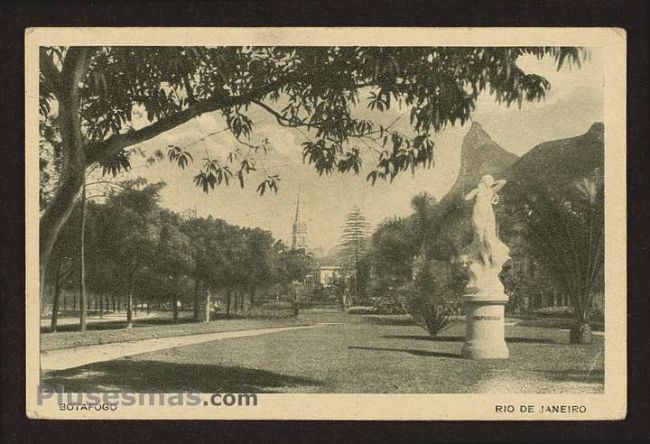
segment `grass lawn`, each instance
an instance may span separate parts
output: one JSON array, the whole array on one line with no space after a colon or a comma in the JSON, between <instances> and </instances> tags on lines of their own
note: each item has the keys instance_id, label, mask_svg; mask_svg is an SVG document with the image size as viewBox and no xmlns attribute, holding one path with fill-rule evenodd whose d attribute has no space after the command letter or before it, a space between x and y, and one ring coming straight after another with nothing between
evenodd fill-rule
<instances>
[{"instance_id":1,"label":"grass lawn","mask_svg":"<svg viewBox=\"0 0 650 444\"><path fill-rule=\"evenodd\" d=\"M179 320L179 324L170 324L170 319L146 319L134 323L134 328L127 330L125 321L107 322L93 324L93 328L83 333L77 331L66 331L55 333L40 334L41 351L49 351L59 349L101 344L133 341L167 337L231 331L278 327L307 325L305 321L299 318L287 318L283 319L254 320L250 319L223 319L207 323L196 323L190 320ZM73 330L77 330L79 326L75 325Z\"/></svg>"},{"instance_id":2,"label":"grass lawn","mask_svg":"<svg viewBox=\"0 0 650 444\"><path fill-rule=\"evenodd\" d=\"M302 314L291 323L345 322L345 325L324 325L313 328L242 338L224 340L158 351L51 373L44 376L44 383L61 384L69 391L97 390L239 392L396 393L458 393L469 392L534 393L603 393L603 337L596 337L591 345L568 345L568 333L549 328L518 326L506 327L506 333L511 356L510 360L476 361L461 359L460 352L463 344L464 324L456 324L445 331L441 337L431 338L421 328L410 325L372 324L362 317L336 313ZM225 321L214 325L224 325L228 322L246 322L246 329L255 321Z\"/></svg>"}]
</instances>

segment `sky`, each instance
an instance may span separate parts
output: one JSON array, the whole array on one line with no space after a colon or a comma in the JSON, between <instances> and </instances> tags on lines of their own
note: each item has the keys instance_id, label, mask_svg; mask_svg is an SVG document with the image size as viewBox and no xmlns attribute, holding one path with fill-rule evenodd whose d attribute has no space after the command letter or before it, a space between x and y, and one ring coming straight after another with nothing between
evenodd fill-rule
<instances>
[{"instance_id":1,"label":"sky","mask_svg":"<svg viewBox=\"0 0 650 444\"><path fill-rule=\"evenodd\" d=\"M238 144L228 132L196 141L226 125L217 113L204 115L140 145L141 149L150 156L157 148L165 152L169 144L183 146L193 143L188 148L195 160L183 171L165 161L147 168L136 162L128 177L142 176L151 182L163 181L168 184L161 193L161 205L176 211L195 210L199 216L212 216L240 226L257 227L271 231L274 236L289 243L297 196L300 192L302 222L307 223L307 242L317 254L327 253L337 245L343 222L354 206L359 206L372 229L388 217L410 215L410 198L425 190L440 200L453 184L459 169L461 143L471 124L447 128L435 136L434 166L429 169L418 169L413 177L409 172L399 175L392 184L379 182L372 186L364 179L373 166L372 158L366 156L361 174L335 174L331 176L319 176L312 166L303 164L300 145L306 138L294 129L278 127L273 118L262 111L254 111L250 115L254 122L253 144L267 137L273 149L259 160L268 174L278 174L281 178L278 194L257 195L256 187L266 174L261 168L249 177L245 189L241 189L236 180L229 186L220 186L207 195L195 187L191 179L199 170L206 153L212 158L223 158ZM542 75L550 81L552 87L543 101L508 107L498 104L487 92L480 95L472 120L479 122L492 139L505 149L520 156L539 143L584 134L593 122L603 120L603 57L600 48L591 48L590 58L580 67L563 67L559 72L551 59L538 60L532 57L521 57L517 64L525 71ZM387 124L403 114L393 127L410 135L407 110L395 111L381 115L372 114L373 121Z\"/></svg>"}]
</instances>

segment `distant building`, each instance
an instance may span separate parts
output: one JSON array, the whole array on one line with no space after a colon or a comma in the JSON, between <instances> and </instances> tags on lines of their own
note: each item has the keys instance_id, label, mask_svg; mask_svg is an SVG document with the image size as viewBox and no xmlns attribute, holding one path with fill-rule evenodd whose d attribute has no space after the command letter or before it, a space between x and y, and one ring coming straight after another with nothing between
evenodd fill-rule
<instances>
[{"instance_id":1,"label":"distant building","mask_svg":"<svg viewBox=\"0 0 650 444\"><path fill-rule=\"evenodd\" d=\"M306 224L302 222L300 212L300 196L297 197L295 217L292 228L291 250L303 249L307 252L307 229Z\"/></svg>"},{"instance_id":2,"label":"distant building","mask_svg":"<svg viewBox=\"0 0 650 444\"><path fill-rule=\"evenodd\" d=\"M333 285L336 280L342 276L342 267L338 266L320 266L315 270L317 277L316 282L324 287L328 287Z\"/></svg>"}]
</instances>

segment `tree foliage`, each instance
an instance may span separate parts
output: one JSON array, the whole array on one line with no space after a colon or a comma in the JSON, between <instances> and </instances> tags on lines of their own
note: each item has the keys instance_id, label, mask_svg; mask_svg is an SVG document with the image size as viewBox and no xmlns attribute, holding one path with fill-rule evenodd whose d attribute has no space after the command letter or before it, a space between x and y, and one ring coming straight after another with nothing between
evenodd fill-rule
<instances>
[{"instance_id":1,"label":"tree foliage","mask_svg":"<svg viewBox=\"0 0 650 444\"><path fill-rule=\"evenodd\" d=\"M575 310L577 324L589 324L594 292L598 286L598 280L602 275L604 256L604 186L600 169L596 169L590 177L582 178L567 188L559 189L543 182L515 188L515 197L517 214L524 222L524 235L530 244L530 251L545 267L554 278L557 284L568 297Z\"/></svg>"},{"instance_id":2,"label":"tree foliage","mask_svg":"<svg viewBox=\"0 0 650 444\"><path fill-rule=\"evenodd\" d=\"M273 47L168 47L164 46L54 47L40 48L39 109L44 121L51 118L60 147L53 155L60 156L61 172L52 196L40 219L41 280L43 284L50 253L64 223L69 217L88 168L100 165L104 174L116 174L132 165L128 153L133 147L207 113L219 114L236 147L225 159L205 158L193 182L206 193L236 177L242 187L250 171L255 171L254 154L269 147L267 139L256 140L252 109L256 106L274 118L280 126L300 130L308 141L303 144L303 158L321 174L336 171L358 173L361 169L361 150L368 149L376 155L375 167L367 174L368 181L393 180L399 173L433 164L433 134L449 125L468 121L480 92L487 91L506 105L543 98L550 85L542 76L522 71L516 61L523 55L554 58L559 68L564 62L579 62L584 52L576 48L544 47ZM354 115L359 106L379 113L402 107L409 115L411 134L402 133L391 127ZM188 168L195 157L187 147L168 146L167 157L181 168ZM269 172L256 189L261 194L278 189L280 177Z\"/></svg>"},{"instance_id":3,"label":"tree foliage","mask_svg":"<svg viewBox=\"0 0 650 444\"><path fill-rule=\"evenodd\" d=\"M88 288L92 294L117 297L119 301L132 294L133 304L146 302L148 306L161 304L166 307L175 307L178 300L188 304L203 304L210 294L235 292L243 295L253 304L256 291L279 285L286 297L292 282L303 281L314 265L312 258L302 250L290 250L267 231L236 226L212 217L183 216L159 206L159 193L164 183L147 184L143 179L124 182L110 189L107 197L102 202L89 202L87 214L86 241L86 256ZM77 275L79 259L79 211L76 211L65 225L55 246L47 278L48 288L53 289L57 281L60 288L72 288L76 282L73 278Z\"/></svg>"},{"instance_id":4,"label":"tree foliage","mask_svg":"<svg viewBox=\"0 0 650 444\"><path fill-rule=\"evenodd\" d=\"M367 220L356 205L347 216L342 228L338 249L338 255L343 265L356 273L358 270L360 262L362 258L368 250L368 232L369 228Z\"/></svg>"},{"instance_id":5,"label":"tree foliage","mask_svg":"<svg viewBox=\"0 0 650 444\"><path fill-rule=\"evenodd\" d=\"M360 161L359 151L364 140L379 145L377 167L369 175L369 180L393 179L399 172L432 163L433 144L430 135L448 125L467 122L480 92L487 90L500 102L509 104L542 99L550 85L544 77L521 71L516 62L524 54L554 57L559 67L567 61L580 62L581 54L577 48L524 47L520 48L374 47L93 47L88 50L78 113L87 141L84 148L88 165L99 161L112 171L130 167L123 150L207 112L219 112L234 139L250 145L255 125L250 115L250 108L256 105L271 114L281 126L303 128L314 137L303 144L303 157L321 173L359 171ZM68 48L50 47L41 50L40 112L47 116L63 91L60 76L70 52ZM357 104L381 112L400 107L406 107L415 136L408 136L369 120L355 117L354 110ZM213 188L218 182L213 163L203 164L196 186ZM193 161L192 155L177 146L171 146L167 156L183 168ZM249 173L244 159L231 159L230 170ZM139 129L134 126L140 114L149 122ZM228 174L223 171L223 183Z\"/></svg>"}]
</instances>

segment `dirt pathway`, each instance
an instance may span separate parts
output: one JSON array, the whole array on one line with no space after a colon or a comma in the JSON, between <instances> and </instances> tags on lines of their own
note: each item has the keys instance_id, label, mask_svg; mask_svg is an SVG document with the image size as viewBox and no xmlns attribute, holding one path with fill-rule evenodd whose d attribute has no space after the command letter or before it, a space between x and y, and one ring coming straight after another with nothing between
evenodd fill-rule
<instances>
[{"instance_id":1,"label":"dirt pathway","mask_svg":"<svg viewBox=\"0 0 650 444\"><path fill-rule=\"evenodd\" d=\"M314 324L316 325L289 327L282 327L212 333L161 338L138 341L96 345L48 351L41 353L41 371L63 370L97 362L109 361L127 356L184 346L225 339L247 337L300 329L313 328L322 326L325 324Z\"/></svg>"}]
</instances>

